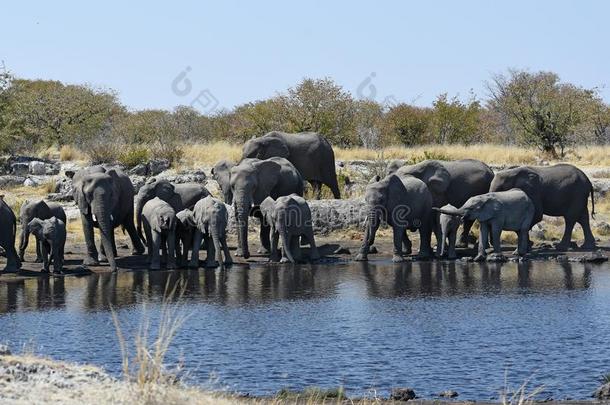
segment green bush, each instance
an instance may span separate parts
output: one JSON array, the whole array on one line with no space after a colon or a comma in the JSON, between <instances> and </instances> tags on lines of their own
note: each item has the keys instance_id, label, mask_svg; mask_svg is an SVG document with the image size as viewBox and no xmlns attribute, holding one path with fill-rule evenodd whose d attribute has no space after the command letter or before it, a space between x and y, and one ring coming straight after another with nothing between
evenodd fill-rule
<instances>
[{"instance_id":1,"label":"green bush","mask_svg":"<svg viewBox=\"0 0 610 405\"><path fill-rule=\"evenodd\" d=\"M140 146L132 146L120 154L118 158L118 162L128 168L132 168L140 164L144 164L148 162L150 156L148 149Z\"/></svg>"}]
</instances>

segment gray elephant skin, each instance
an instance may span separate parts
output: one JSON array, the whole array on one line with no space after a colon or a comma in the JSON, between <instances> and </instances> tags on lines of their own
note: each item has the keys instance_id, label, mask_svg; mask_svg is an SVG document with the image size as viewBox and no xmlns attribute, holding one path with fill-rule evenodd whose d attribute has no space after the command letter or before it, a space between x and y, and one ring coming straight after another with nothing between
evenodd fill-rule
<instances>
[{"instance_id":1,"label":"gray elephant skin","mask_svg":"<svg viewBox=\"0 0 610 405\"><path fill-rule=\"evenodd\" d=\"M432 195L434 207L441 207L447 203L457 207L461 206L471 197L482 194L487 193L494 176L493 171L483 162L471 159L454 161L425 160L417 164L399 167L395 173L401 176L411 175L425 182ZM473 222L465 219L460 239L460 245L467 246L469 233ZM388 165L388 172L392 171L396 165L394 161ZM440 239L440 233L436 225L434 229L438 239Z\"/></svg>"},{"instance_id":2,"label":"gray elephant skin","mask_svg":"<svg viewBox=\"0 0 610 405\"><path fill-rule=\"evenodd\" d=\"M150 200L157 197L169 203L176 213L184 209L192 209L196 203L201 199L211 194L202 184L196 183L173 184L166 180L162 179L157 179L153 177L146 182L139 190L135 198L136 203L136 207L135 211L138 234L142 237L141 222L141 217L143 206Z\"/></svg>"},{"instance_id":3,"label":"gray elephant skin","mask_svg":"<svg viewBox=\"0 0 610 405\"><path fill-rule=\"evenodd\" d=\"M439 222L442 238L440 256L445 257L449 259L453 259L457 258L456 249L455 251L456 245L457 233L459 228L463 221L460 216L441 213L439 217ZM442 206L440 210L452 211L458 209L450 204Z\"/></svg>"},{"instance_id":4,"label":"gray elephant skin","mask_svg":"<svg viewBox=\"0 0 610 405\"><path fill-rule=\"evenodd\" d=\"M209 196L200 200L195 206L193 211L194 221L196 228L193 241L193 247L191 259L189 267L197 268L199 264L199 249L203 238L207 247L207 254L205 267L215 267L217 263L222 268L233 263L228 247L226 239L226 231L228 223L228 211L224 203L218 199Z\"/></svg>"},{"instance_id":5,"label":"gray elephant skin","mask_svg":"<svg viewBox=\"0 0 610 405\"><path fill-rule=\"evenodd\" d=\"M232 204L233 196L231 189L230 178L230 172L232 168L237 164L227 160L219 160L214 166L211 170L212 178L218 183L220 188L223 195L224 202L230 205Z\"/></svg>"},{"instance_id":6,"label":"gray elephant skin","mask_svg":"<svg viewBox=\"0 0 610 405\"><path fill-rule=\"evenodd\" d=\"M178 267L182 268L188 266L189 256L189 252L192 251L193 244L196 227L193 211L189 209L185 209L176 213L177 224L176 225L176 262Z\"/></svg>"},{"instance_id":7,"label":"gray elephant skin","mask_svg":"<svg viewBox=\"0 0 610 405\"><path fill-rule=\"evenodd\" d=\"M17 272L21 266L21 263L15 248L16 228L17 220L12 210L4 200L2 195L0 195L0 246L6 251L7 263L5 267L2 271L6 273Z\"/></svg>"},{"instance_id":8,"label":"gray elephant skin","mask_svg":"<svg viewBox=\"0 0 610 405\"><path fill-rule=\"evenodd\" d=\"M53 273L62 273L64 260L64 251L66 239L66 226L64 221L53 216L47 219L34 218L26 225L27 231L35 236L37 245L37 250L39 249L42 256L43 272L49 272L50 258L53 262Z\"/></svg>"},{"instance_id":9,"label":"gray elephant skin","mask_svg":"<svg viewBox=\"0 0 610 405\"><path fill-rule=\"evenodd\" d=\"M565 250L569 249L573 228L576 222L582 226L585 240L581 248L594 249L596 245L595 239L591 231L589 220L588 201L590 195L592 203L592 216L594 212L594 199L592 183L582 171L574 166L567 164L558 164L553 166L543 167L522 166L501 171L496 174L490 186L490 191L502 191L514 188L518 188L524 191L531 199L535 206L535 214L531 226L541 221L543 215L564 217L565 223L565 230L562 238L557 246L557 250Z\"/></svg>"},{"instance_id":10,"label":"gray elephant skin","mask_svg":"<svg viewBox=\"0 0 610 405\"><path fill-rule=\"evenodd\" d=\"M237 226L238 244L237 256L242 256L247 259L250 255L248 244L248 217L252 215L261 219L260 241L262 246L261 252L269 251L270 247L270 228L264 221L258 207L266 197L278 198L278 197L292 194L303 195L303 180L298 170L285 158L273 157L265 160L255 159L245 159L231 169L230 179Z\"/></svg>"},{"instance_id":11,"label":"gray elephant skin","mask_svg":"<svg viewBox=\"0 0 610 405\"><path fill-rule=\"evenodd\" d=\"M424 182L412 176L399 176L394 173L381 179L376 175L366 187L365 195L367 215L365 222L363 243L355 260L367 260L369 248L374 242L376 232L382 220L393 228L393 262L404 261L402 247L406 240L406 230L419 230L420 238L419 258L428 258L432 255L430 243L432 228L432 195Z\"/></svg>"},{"instance_id":12,"label":"gray elephant skin","mask_svg":"<svg viewBox=\"0 0 610 405\"><path fill-rule=\"evenodd\" d=\"M144 248L136 230L134 223L134 188L128 176L118 169L107 169L101 166L93 166L77 171L73 177L73 195L80 211L87 251L86 257L84 261L84 265L95 265L107 258L109 264L112 271L116 271L116 248L114 234L114 228L121 226L128 232L133 246L132 254L143 254ZM94 226L99 228L101 236L101 242L99 258L94 239Z\"/></svg>"},{"instance_id":13,"label":"gray elephant skin","mask_svg":"<svg viewBox=\"0 0 610 405\"><path fill-rule=\"evenodd\" d=\"M478 254L474 261L480 261L486 258L486 245L490 234L494 253L501 254L501 234L502 230L517 232L519 236L517 254L522 255L527 254L529 241L528 233L535 214L535 205L523 190L517 189L512 189L507 191L491 192L468 199L464 205L459 208L434 208L444 214L462 217L464 221L468 220L480 222L480 232Z\"/></svg>"},{"instance_id":14,"label":"gray elephant skin","mask_svg":"<svg viewBox=\"0 0 610 405\"><path fill-rule=\"evenodd\" d=\"M320 198L321 186L326 184L331 190L335 199L340 199L340 193L336 173L334 152L331 145L322 135L312 132L306 132L293 134L276 131L272 131L261 137L255 138L246 142L243 148L242 158L255 158L263 160L273 157L283 157L290 161L299 171L304 179L310 182L318 199Z\"/></svg>"},{"instance_id":15,"label":"gray elephant skin","mask_svg":"<svg viewBox=\"0 0 610 405\"><path fill-rule=\"evenodd\" d=\"M278 258L278 244L280 237L282 244L282 253L280 263L296 263L301 260L300 238L303 237L307 240L311 247L310 260L315 261L319 259L320 255L316 246L312 224L311 212L307 201L302 197L295 194L290 194L292 195L279 197L276 201L269 196L261 203L260 208L265 221L270 225L271 244L270 261L276 261Z\"/></svg>"},{"instance_id":16,"label":"gray elephant skin","mask_svg":"<svg viewBox=\"0 0 610 405\"><path fill-rule=\"evenodd\" d=\"M166 262L167 269L176 269L176 227L177 221L175 212L171 205L157 196L144 204L142 211L142 221L147 243L147 253L150 270L157 270L161 268L160 249L167 253Z\"/></svg>"},{"instance_id":17,"label":"gray elephant skin","mask_svg":"<svg viewBox=\"0 0 610 405\"><path fill-rule=\"evenodd\" d=\"M27 224L31 221L36 218L44 220L54 217L66 223L66 215L63 207L59 204L42 200L35 201L27 201L20 207L20 221L22 225L19 248L19 255L21 262L25 261L24 255L28 245L30 232L28 230ZM40 252L38 244L37 243L36 256L36 262L42 262L42 252Z\"/></svg>"}]
</instances>

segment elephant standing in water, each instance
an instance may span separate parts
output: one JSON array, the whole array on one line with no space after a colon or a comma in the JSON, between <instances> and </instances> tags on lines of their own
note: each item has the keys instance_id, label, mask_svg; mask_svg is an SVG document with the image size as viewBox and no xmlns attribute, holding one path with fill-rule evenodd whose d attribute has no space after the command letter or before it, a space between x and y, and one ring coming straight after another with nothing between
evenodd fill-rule
<instances>
[{"instance_id":1,"label":"elephant standing in water","mask_svg":"<svg viewBox=\"0 0 610 405\"><path fill-rule=\"evenodd\" d=\"M461 217L465 220L480 221L480 232L478 254L474 261L483 261L487 255L485 250L490 232L494 253L501 254L501 232L504 230L517 232L519 237L517 252L520 256L527 254L529 241L528 234L535 211L534 203L521 189L512 189L507 191L491 192L468 199L464 205L459 208L445 206L441 208L433 208L443 214Z\"/></svg>"},{"instance_id":2,"label":"elephant standing in water","mask_svg":"<svg viewBox=\"0 0 610 405\"><path fill-rule=\"evenodd\" d=\"M4 200L2 195L0 195L0 246L6 251L7 263L5 267L2 271L6 273L17 272L21 266L21 264L15 248L16 228L17 220L12 210Z\"/></svg>"},{"instance_id":3,"label":"elephant standing in water","mask_svg":"<svg viewBox=\"0 0 610 405\"><path fill-rule=\"evenodd\" d=\"M138 233L142 239L142 210L145 204L153 198L158 197L170 204L176 213L186 209L192 209L199 200L210 195L209 191L201 184L195 183L171 184L168 180L162 179L151 178L140 188L135 198L136 204L136 221Z\"/></svg>"},{"instance_id":4,"label":"elephant standing in water","mask_svg":"<svg viewBox=\"0 0 610 405\"><path fill-rule=\"evenodd\" d=\"M238 248L236 255L246 258L250 256L248 245L248 216L255 216L261 219L260 239L262 247L260 252L268 252L270 248L270 229L262 217L259 206L265 198L271 196L274 200L281 196L293 194L303 196L303 180L298 170L287 159L275 157L264 160L254 159L245 159L231 169L230 180L237 226L238 242Z\"/></svg>"},{"instance_id":5,"label":"elephant standing in water","mask_svg":"<svg viewBox=\"0 0 610 405\"><path fill-rule=\"evenodd\" d=\"M405 242L407 229L414 231L419 229L420 241L419 258L427 258L431 256L430 240L432 228L432 195L423 181L411 176L400 176L392 174L380 180L379 176L374 177L366 188L365 195L367 213L363 243L359 253L355 259L359 261L367 260L369 248L374 242L376 232L382 220L393 228L393 242L394 248L392 261L397 262L403 261L402 247Z\"/></svg>"},{"instance_id":6,"label":"elephant standing in water","mask_svg":"<svg viewBox=\"0 0 610 405\"><path fill-rule=\"evenodd\" d=\"M524 191L534 203L535 213L530 227L542 220L543 215L556 216L563 216L565 220L565 230L562 238L557 246L557 250L567 250L570 245L573 228L577 222L582 226L585 240L581 248L594 249L596 245L595 239L591 231L589 220L588 201L589 195L592 199L592 216L595 210L594 199L594 192L592 184L584 172L570 164L558 164L547 167L539 167L523 166L501 171L496 174L490 186L490 191L504 191L513 188L518 188Z\"/></svg>"},{"instance_id":7,"label":"elephant standing in water","mask_svg":"<svg viewBox=\"0 0 610 405\"><path fill-rule=\"evenodd\" d=\"M327 185L331 190L335 199L340 199L340 192L336 174L334 151L331 145L322 135L312 132L306 132L294 134L272 131L261 137L252 139L246 142L243 148L242 159L248 158L267 159L273 157L283 157L292 163L301 174L304 180L310 182L318 199L321 195L321 185Z\"/></svg>"},{"instance_id":8,"label":"elephant standing in water","mask_svg":"<svg viewBox=\"0 0 610 405\"><path fill-rule=\"evenodd\" d=\"M196 228L193 241L193 246L191 260L189 267L197 268L199 264L199 252L202 236L205 240L207 248L206 267L214 267L217 263L222 269L226 265L232 265L232 260L226 240L226 229L228 225L228 212L224 203L217 199L209 196L196 203L193 212L193 220Z\"/></svg>"},{"instance_id":9,"label":"elephant standing in water","mask_svg":"<svg viewBox=\"0 0 610 405\"><path fill-rule=\"evenodd\" d=\"M28 232L35 235L38 250L40 250L42 256L43 272L49 272L50 258L53 262L54 273L61 273L63 270L64 252L66 237L66 226L64 221L55 217L42 220L38 218L32 219L26 226Z\"/></svg>"},{"instance_id":10,"label":"elephant standing in water","mask_svg":"<svg viewBox=\"0 0 610 405\"><path fill-rule=\"evenodd\" d=\"M151 270L159 270L161 265L159 249L167 252L166 269L176 269L176 228L177 222L176 213L169 203L157 197L156 197L145 203L142 212L142 220L146 236L148 261Z\"/></svg>"},{"instance_id":11,"label":"elephant standing in water","mask_svg":"<svg viewBox=\"0 0 610 405\"><path fill-rule=\"evenodd\" d=\"M388 174L395 171L399 176L410 175L422 180L428 187L433 197L433 207L441 207L447 203L460 208L470 197L487 193L494 176L493 171L483 162L471 159L453 161L426 160L413 165L403 166L399 165L401 161L392 161L386 170ZM459 245L467 246L469 233L474 221L464 220L463 229L459 239ZM434 228L438 241L440 241L440 232L437 225Z\"/></svg>"},{"instance_id":12,"label":"elephant standing in water","mask_svg":"<svg viewBox=\"0 0 610 405\"><path fill-rule=\"evenodd\" d=\"M22 225L19 248L19 255L21 262L25 261L24 255L28 245L30 232L26 225L36 218L43 220L54 217L66 224L66 215L63 207L59 204L42 200L38 200L36 201L28 201L23 204L20 209L20 221ZM36 263L42 262L42 252L40 251L40 247L37 243L36 250Z\"/></svg>"},{"instance_id":13,"label":"elephant standing in water","mask_svg":"<svg viewBox=\"0 0 610 405\"><path fill-rule=\"evenodd\" d=\"M107 169L101 166L94 166L77 171L73 177L73 196L80 211L87 252L84 265L97 265L101 261L107 260L112 271L117 271L115 258L117 254L114 233L114 228L121 226L128 232L133 246L133 254L144 254L144 248L134 225L134 188L128 176L118 169ZM94 226L99 228L101 236L100 257L95 245L94 236Z\"/></svg>"}]
</instances>

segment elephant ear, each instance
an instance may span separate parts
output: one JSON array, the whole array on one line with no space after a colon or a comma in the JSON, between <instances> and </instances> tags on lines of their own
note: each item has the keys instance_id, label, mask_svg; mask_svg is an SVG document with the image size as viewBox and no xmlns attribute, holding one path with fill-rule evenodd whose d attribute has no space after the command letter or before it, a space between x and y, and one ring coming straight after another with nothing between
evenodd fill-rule
<instances>
[{"instance_id":1,"label":"elephant ear","mask_svg":"<svg viewBox=\"0 0 610 405\"><path fill-rule=\"evenodd\" d=\"M502 205L497 199L493 198L488 198L481 206L478 212L477 218L481 221L487 221L494 217L498 215L502 209Z\"/></svg>"},{"instance_id":2,"label":"elephant ear","mask_svg":"<svg viewBox=\"0 0 610 405\"><path fill-rule=\"evenodd\" d=\"M155 185L155 190L156 196L165 201L169 201L175 194L175 186L168 181L158 181Z\"/></svg>"},{"instance_id":3,"label":"elephant ear","mask_svg":"<svg viewBox=\"0 0 610 405\"><path fill-rule=\"evenodd\" d=\"M449 186L451 179L451 175L444 166L439 163L431 166L430 168L426 170L425 179L423 179L426 183L429 189L433 194L438 195L444 194Z\"/></svg>"},{"instance_id":4,"label":"elephant ear","mask_svg":"<svg viewBox=\"0 0 610 405\"><path fill-rule=\"evenodd\" d=\"M86 189L91 186L90 180L84 179L79 185L80 187L74 189L73 196L82 215L90 215L90 210L89 203L86 198L86 194L87 190Z\"/></svg>"},{"instance_id":5,"label":"elephant ear","mask_svg":"<svg viewBox=\"0 0 610 405\"><path fill-rule=\"evenodd\" d=\"M289 149L286 145L284 140L280 138L270 136L268 137L263 137L263 150L259 154L258 159L266 159L272 157L279 157L288 158L290 155Z\"/></svg>"},{"instance_id":6,"label":"elephant ear","mask_svg":"<svg viewBox=\"0 0 610 405\"><path fill-rule=\"evenodd\" d=\"M275 204L275 200L271 197L267 197L262 201L260 205L260 209L263 215L268 223L272 222L274 219Z\"/></svg>"},{"instance_id":7,"label":"elephant ear","mask_svg":"<svg viewBox=\"0 0 610 405\"><path fill-rule=\"evenodd\" d=\"M256 171L256 176L257 184L254 191L253 200L254 205L259 205L266 197L271 196L280 178L281 165L271 160L264 160L254 164Z\"/></svg>"}]
</instances>

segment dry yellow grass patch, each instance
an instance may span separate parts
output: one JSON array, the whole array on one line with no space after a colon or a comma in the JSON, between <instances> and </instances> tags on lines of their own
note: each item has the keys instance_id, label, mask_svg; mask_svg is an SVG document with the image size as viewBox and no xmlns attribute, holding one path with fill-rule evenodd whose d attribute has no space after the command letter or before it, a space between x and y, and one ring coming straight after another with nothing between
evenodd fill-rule
<instances>
[{"instance_id":1,"label":"dry yellow grass patch","mask_svg":"<svg viewBox=\"0 0 610 405\"><path fill-rule=\"evenodd\" d=\"M242 152L242 144L235 143L231 143L224 141L218 141L218 142L198 144L189 144L183 147L184 154L181 160L180 166L185 167L192 167L198 165L202 165L211 166L220 160L225 159L233 161L237 161L240 160Z\"/></svg>"}]
</instances>

